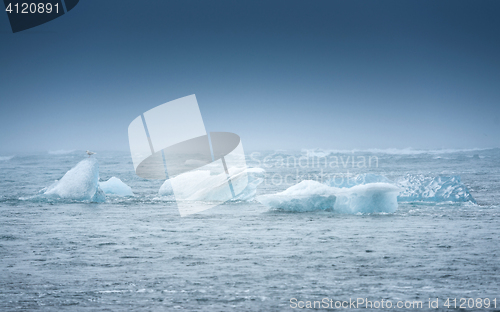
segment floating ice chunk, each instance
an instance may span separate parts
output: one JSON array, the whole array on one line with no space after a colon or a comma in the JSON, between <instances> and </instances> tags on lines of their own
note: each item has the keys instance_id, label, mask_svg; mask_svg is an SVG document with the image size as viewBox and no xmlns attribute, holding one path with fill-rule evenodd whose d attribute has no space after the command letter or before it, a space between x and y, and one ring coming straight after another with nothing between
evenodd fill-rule
<instances>
[{"instance_id":1,"label":"floating ice chunk","mask_svg":"<svg viewBox=\"0 0 500 312\"><path fill-rule=\"evenodd\" d=\"M372 183L362 184L345 189L337 189L335 190L337 198L334 209L337 212L349 214L364 213L378 213L382 212L391 213L395 212L398 208L397 197L400 191L398 187L388 183L376 182L378 183Z\"/></svg>"},{"instance_id":2,"label":"floating ice chunk","mask_svg":"<svg viewBox=\"0 0 500 312\"><path fill-rule=\"evenodd\" d=\"M112 177L107 181L101 182L99 182L99 185L102 190L106 195L125 196L134 196L131 187L130 187L119 179L120 178Z\"/></svg>"},{"instance_id":3,"label":"floating ice chunk","mask_svg":"<svg viewBox=\"0 0 500 312\"><path fill-rule=\"evenodd\" d=\"M195 186L200 183L210 178L210 170L195 170L193 171L187 172L179 175L171 179L166 180L162 185L159 190L159 195L165 196L174 195L174 191L173 190L171 181L175 179L176 184L184 186L183 188L184 194L191 194L195 192Z\"/></svg>"},{"instance_id":4,"label":"floating ice chunk","mask_svg":"<svg viewBox=\"0 0 500 312\"><path fill-rule=\"evenodd\" d=\"M238 194L236 196L233 200L246 201L250 201L254 200L256 193L257 187L264 181L263 177L266 171L261 168L248 168L243 171L248 176L248 182L245 188ZM233 187L235 186L235 189L239 189L238 184L245 182L244 177L240 178L241 174L239 175L234 175L231 180Z\"/></svg>"},{"instance_id":5,"label":"floating ice chunk","mask_svg":"<svg viewBox=\"0 0 500 312\"><path fill-rule=\"evenodd\" d=\"M162 196L169 196L174 195L173 189L171 184L170 179L168 179L162 184L158 192L159 195Z\"/></svg>"},{"instance_id":6,"label":"floating ice chunk","mask_svg":"<svg viewBox=\"0 0 500 312\"><path fill-rule=\"evenodd\" d=\"M333 210L335 205L336 197L333 193L333 188L316 181L308 180L304 180L282 192L275 194L262 195L257 197L257 200L266 206L274 209L295 212L301 212L323 210Z\"/></svg>"},{"instance_id":7,"label":"floating ice chunk","mask_svg":"<svg viewBox=\"0 0 500 312\"><path fill-rule=\"evenodd\" d=\"M160 188L159 195L165 196L174 195L171 180L178 187L177 192L184 200L199 201L225 201L227 189L226 184L221 182L227 181L226 173L224 172L218 175L210 175L210 170L193 170L195 171L186 172L164 182ZM231 183L235 189L245 188L232 199L246 201L253 200L255 195L257 186L264 180L260 177L266 170L259 168L250 168L238 170L233 169L231 177ZM245 182L248 185L244 186Z\"/></svg>"},{"instance_id":8,"label":"floating ice chunk","mask_svg":"<svg viewBox=\"0 0 500 312\"><path fill-rule=\"evenodd\" d=\"M70 170L60 179L43 191L44 196L51 197L81 201L102 202L105 200L105 196L99 186L98 180L99 178L99 164L95 158L87 158L78 163L75 167Z\"/></svg>"},{"instance_id":9,"label":"floating ice chunk","mask_svg":"<svg viewBox=\"0 0 500 312\"><path fill-rule=\"evenodd\" d=\"M459 176L441 177L427 177L420 175L413 175L409 174L404 177L399 179L395 183L385 177L380 175L370 174L361 174L353 178L340 178L329 180L324 183L330 186L344 188L351 188L357 185L366 185L370 183L374 183L381 182L394 184L402 189L397 201L404 202L417 202L421 201L430 202L444 202L448 201L455 202L465 202L469 201L475 203L474 199L462 182Z\"/></svg>"},{"instance_id":10,"label":"floating ice chunk","mask_svg":"<svg viewBox=\"0 0 500 312\"><path fill-rule=\"evenodd\" d=\"M401 187L403 190L397 199L402 202L413 202L417 201L430 202L443 202L447 201L456 202L465 202L469 201L475 203L476 202L466 187L461 181L460 176L438 177L427 177L420 175L411 175L409 174L397 181L397 185Z\"/></svg>"},{"instance_id":11,"label":"floating ice chunk","mask_svg":"<svg viewBox=\"0 0 500 312\"><path fill-rule=\"evenodd\" d=\"M324 210L332 210L336 212L350 214L363 213L386 212L390 213L395 212L398 206L397 201L397 196L400 190L398 187L388 183L370 183L363 185L359 185L348 188L340 188L332 187L315 181L307 180L295 185L280 193L267 195L258 196L257 200L263 204L271 208L281 210L297 212Z\"/></svg>"}]
</instances>

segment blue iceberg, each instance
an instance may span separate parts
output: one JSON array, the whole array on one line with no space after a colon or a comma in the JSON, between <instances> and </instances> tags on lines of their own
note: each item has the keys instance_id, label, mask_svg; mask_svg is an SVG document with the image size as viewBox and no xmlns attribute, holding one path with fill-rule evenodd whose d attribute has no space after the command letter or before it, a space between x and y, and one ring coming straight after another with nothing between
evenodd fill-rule
<instances>
[{"instance_id":1,"label":"blue iceberg","mask_svg":"<svg viewBox=\"0 0 500 312\"><path fill-rule=\"evenodd\" d=\"M402 190L398 198L398 202L468 202L477 203L462 182L460 176L448 176L428 177L421 175L414 175L410 174L398 179L394 182L384 176L368 173L366 174L361 174L353 178L336 180L330 180L325 182L326 185L342 188L350 188L359 185L365 185L378 182L394 184Z\"/></svg>"},{"instance_id":2,"label":"blue iceberg","mask_svg":"<svg viewBox=\"0 0 500 312\"><path fill-rule=\"evenodd\" d=\"M126 184L116 177L111 177L108 181L100 182L99 181L99 186L103 192L107 195L126 197L127 196L134 196L134 192L133 194L131 187Z\"/></svg>"},{"instance_id":3,"label":"blue iceberg","mask_svg":"<svg viewBox=\"0 0 500 312\"><path fill-rule=\"evenodd\" d=\"M349 188L343 188L333 187L311 180L305 180L295 185L280 193L258 196L257 200L263 204L273 209L294 212L302 212L323 210L346 214L369 213L391 213L396 211L398 207L397 200L397 196L400 190L398 187L388 183L379 182L356 185Z\"/></svg>"},{"instance_id":4,"label":"blue iceberg","mask_svg":"<svg viewBox=\"0 0 500 312\"><path fill-rule=\"evenodd\" d=\"M273 209L294 212L321 211L319 210L329 211L333 211L337 197L333 193L331 187L315 181L309 180L304 180L280 193L263 195L257 197L257 200L264 205Z\"/></svg>"},{"instance_id":5,"label":"blue iceberg","mask_svg":"<svg viewBox=\"0 0 500 312\"><path fill-rule=\"evenodd\" d=\"M409 174L397 181L397 185L403 189L398 198L399 202L469 202L476 203L476 202L465 185L461 182L461 178L459 176L437 177L426 177L422 175L411 175Z\"/></svg>"},{"instance_id":6,"label":"blue iceberg","mask_svg":"<svg viewBox=\"0 0 500 312\"><path fill-rule=\"evenodd\" d=\"M352 214L361 213L394 213L398 207L397 197L400 191L400 188L388 183L376 182L358 185L350 188L336 189L336 194L337 198L334 210L340 213Z\"/></svg>"},{"instance_id":7,"label":"blue iceberg","mask_svg":"<svg viewBox=\"0 0 500 312\"><path fill-rule=\"evenodd\" d=\"M41 192L44 197L65 199L78 201L105 202L105 197L104 193L99 186L99 166L98 161L94 158L87 158L78 163L75 167L68 171L63 177Z\"/></svg>"},{"instance_id":8,"label":"blue iceberg","mask_svg":"<svg viewBox=\"0 0 500 312\"><path fill-rule=\"evenodd\" d=\"M246 168L243 172L232 177L231 181L234 188L236 189L240 189L239 184L247 182L243 179L239 178L239 175L246 174L248 182L244 189L238 194L233 198L233 201L251 201L255 199L256 192L257 188L264 180L264 175L266 171L261 168Z\"/></svg>"}]
</instances>

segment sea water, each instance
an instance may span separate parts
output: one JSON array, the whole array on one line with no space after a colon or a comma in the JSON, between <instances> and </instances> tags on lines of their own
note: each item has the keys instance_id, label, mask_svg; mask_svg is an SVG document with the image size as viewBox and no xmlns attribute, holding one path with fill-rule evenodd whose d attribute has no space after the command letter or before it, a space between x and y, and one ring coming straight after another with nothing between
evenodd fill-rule
<instances>
[{"instance_id":1,"label":"sea water","mask_svg":"<svg viewBox=\"0 0 500 312\"><path fill-rule=\"evenodd\" d=\"M392 302L423 301L425 311L429 300L439 299L439 311L447 298L487 298L500 300L500 204L500 149L419 151L407 150L336 151L332 150L264 151L249 153L247 159L248 166L266 170L256 195L276 194L304 180L312 180L323 184L335 178L339 186L351 185L358 175L371 174L384 177L393 182L419 180L425 197L407 196L399 200L397 210L392 213L365 213L349 214L328 210L300 212L268 208L256 200L232 201L202 213L180 218L174 198L158 194L164 181L144 180L135 175L129 153L98 151L99 177L102 182L114 177L131 187L134 196L107 196L103 203L42 197L40 191L52 185L87 156L81 151L61 151L32 154L0 155L0 310L77 311L113 310L122 311L160 311L181 310L204 311L291 311L291 301L319 301L327 298L336 301L363 299ZM473 199L455 200L451 197L428 200L436 181L455 181L458 176L461 184L444 194L467 191Z\"/></svg>"}]
</instances>

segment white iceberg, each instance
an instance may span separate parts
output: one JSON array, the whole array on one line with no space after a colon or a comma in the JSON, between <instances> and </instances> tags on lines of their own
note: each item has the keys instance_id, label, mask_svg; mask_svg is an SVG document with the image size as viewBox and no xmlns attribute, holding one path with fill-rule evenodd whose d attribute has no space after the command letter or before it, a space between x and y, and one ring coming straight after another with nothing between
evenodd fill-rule
<instances>
[{"instance_id":1,"label":"white iceberg","mask_svg":"<svg viewBox=\"0 0 500 312\"><path fill-rule=\"evenodd\" d=\"M186 172L164 182L160 188L159 195L166 196L175 195L172 186L172 182L178 187L176 190L179 197L181 197L185 200L194 201L224 201L227 197L226 191L227 186L223 182L227 181L226 173L224 172L218 175L210 175L210 170L193 170L195 171ZM234 196L233 200L251 201L255 196L257 187L263 180L260 176L266 171L260 168L248 168L237 171L233 170L231 177L231 183L234 189L244 189ZM246 187L244 185L248 181Z\"/></svg>"},{"instance_id":2,"label":"white iceberg","mask_svg":"<svg viewBox=\"0 0 500 312\"><path fill-rule=\"evenodd\" d=\"M321 210L331 211L348 214L365 213L375 213L382 212L391 213L396 211L398 207L397 198L400 189L392 184L380 182L354 186L350 188L343 188L331 187L316 181L306 180L295 185L280 193L258 196L257 200L263 204L273 209L296 212L316 211Z\"/></svg>"},{"instance_id":3,"label":"white iceberg","mask_svg":"<svg viewBox=\"0 0 500 312\"><path fill-rule=\"evenodd\" d=\"M397 181L397 185L403 189L398 198L399 201L404 202L457 202L465 202L469 201L473 203L477 203L461 180L459 176L439 177L426 177L422 175L413 175L409 174Z\"/></svg>"},{"instance_id":4,"label":"white iceberg","mask_svg":"<svg viewBox=\"0 0 500 312\"><path fill-rule=\"evenodd\" d=\"M111 195L124 197L129 196L134 196L134 192L133 194L131 187L126 184L120 180L121 179L114 177L112 177L108 180L103 182L99 182L99 186L103 192L107 195Z\"/></svg>"},{"instance_id":5,"label":"white iceberg","mask_svg":"<svg viewBox=\"0 0 500 312\"><path fill-rule=\"evenodd\" d=\"M337 197L333 193L333 188L318 182L310 180L305 180L293 186L282 192L275 194L262 195L257 197L257 200L266 206L279 210L295 212L301 212L323 210L333 211Z\"/></svg>"},{"instance_id":6,"label":"white iceberg","mask_svg":"<svg viewBox=\"0 0 500 312\"><path fill-rule=\"evenodd\" d=\"M99 185L99 166L98 161L94 158L87 158L78 163L75 167L70 170L60 179L44 190L42 190L44 196L65 199L80 201L102 202L105 201L105 196Z\"/></svg>"}]
</instances>

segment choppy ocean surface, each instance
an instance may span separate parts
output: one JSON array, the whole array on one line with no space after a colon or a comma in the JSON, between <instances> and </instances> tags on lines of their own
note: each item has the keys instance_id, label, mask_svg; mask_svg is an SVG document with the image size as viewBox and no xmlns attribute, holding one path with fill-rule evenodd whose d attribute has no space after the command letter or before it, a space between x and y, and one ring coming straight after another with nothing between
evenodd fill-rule
<instances>
[{"instance_id":1,"label":"choppy ocean surface","mask_svg":"<svg viewBox=\"0 0 500 312\"><path fill-rule=\"evenodd\" d=\"M271 210L257 201L228 203L204 213L180 217L174 200L157 194L163 181L144 180L135 175L129 153L97 151L101 181L117 177L131 187L136 197L108 197L104 203L49 200L37 197L38 192L60 178L86 156L82 151L60 151L36 154L0 155L0 310L79 311L111 310L116 311L283 311L291 310L290 298L300 301L319 301L325 298L342 301L359 298L375 301L423 301L425 311L429 300L439 299L439 310L446 310L443 305L446 298L495 298L500 311L500 149L424 151L407 150L331 151L314 150L257 152L248 155L247 165L266 169L264 181L257 189L258 195L280 192L304 179L321 180L324 175L343 177L364 173L382 175L393 181L409 175L432 178L458 176L476 202L400 202L396 213L340 214L330 211L290 212ZM495 311L492 303L488 311Z\"/></svg>"}]
</instances>

